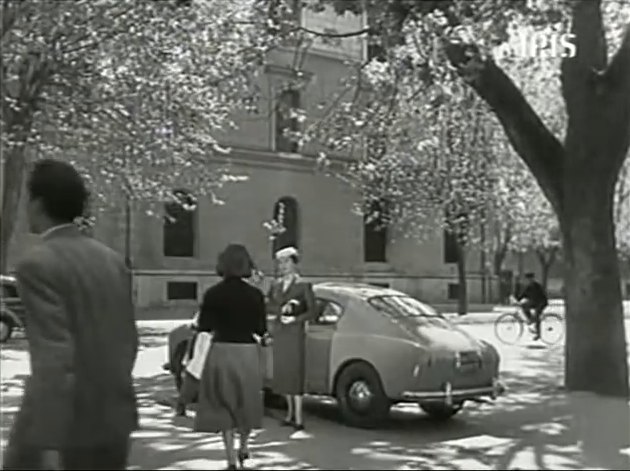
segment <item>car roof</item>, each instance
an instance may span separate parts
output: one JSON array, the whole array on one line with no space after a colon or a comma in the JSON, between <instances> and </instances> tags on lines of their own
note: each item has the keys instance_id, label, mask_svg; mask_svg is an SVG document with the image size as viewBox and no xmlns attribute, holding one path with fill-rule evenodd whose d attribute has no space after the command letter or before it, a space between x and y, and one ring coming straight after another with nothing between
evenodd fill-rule
<instances>
[{"instance_id":1,"label":"car roof","mask_svg":"<svg viewBox=\"0 0 630 471\"><path fill-rule=\"evenodd\" d=\"M357 298L364 300L377 296L408 296L401 292L388 288L376 286L365 283L337 282L323 282L313 285L316 290L330 291L350 297Z\"/></svg>"}]
</instances>

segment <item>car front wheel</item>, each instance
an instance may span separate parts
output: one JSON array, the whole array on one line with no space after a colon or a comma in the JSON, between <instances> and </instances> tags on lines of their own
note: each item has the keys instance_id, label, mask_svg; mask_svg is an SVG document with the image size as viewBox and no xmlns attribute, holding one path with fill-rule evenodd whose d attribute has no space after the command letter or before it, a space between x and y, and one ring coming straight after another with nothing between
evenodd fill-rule
<instances>
[{"instance_id":1,"label":"car front wheel","mask_svg":"<svg viewBox=\"0 0 630 471\"><path fill-rule=\"evenodd\" d=\"M419 404L422 410L426 413L433 419L442 421L443 420L447 420L451 418L463 409L463 402L459 402L448 405L444 403L438 402L424 402Z\"/></svg>"},{"instance_id":2,"label":"car front wheel","mask_svg":"<svg viewBox=\"0 0 630 471\"><path fill-rule=\"evenodd\" d=\"M379 425L388 415L392 405L385 393L379 376L375 369L367 363L353 363L343 369L336 384L335 393L342 417L346 423L352 426L362 428L373 428Z\"/></svg>"},{"instance_id":3,"label":"car front wheel","mask_svg":"<svg viewBox=\"0 0 630 471\"><path fill-rule=\"evenodd\" d=\"M4 343L8 341L11 337L14 329L14 324L10 319L6 318L0 318L0 343Z\"/></svg>"}]
</instances>

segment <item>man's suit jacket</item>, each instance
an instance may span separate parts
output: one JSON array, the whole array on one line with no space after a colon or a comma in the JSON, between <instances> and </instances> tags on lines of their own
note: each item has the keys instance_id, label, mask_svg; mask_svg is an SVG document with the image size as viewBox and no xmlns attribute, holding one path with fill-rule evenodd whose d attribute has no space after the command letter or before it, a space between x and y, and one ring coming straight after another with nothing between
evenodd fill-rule
<instances>
[{"instance_id":1,"label":"man's suit jacket","mask_svg":"<svg viewBox=\"0 0 630 471\"><path fill-rule=\"evenodd\" d=\"M26 333L30 348L31 376L27 381L22 406L14 425L9 445L58 450L74 447L98 446L128 437L138 424L137 408L132 373L138 349L138 339L133 306L131 276L119 255L101 243L80 233L76 227L70 225L55 229L28 253L16 268L18 289L26 310Z\"/></svg>"}]
</instances>

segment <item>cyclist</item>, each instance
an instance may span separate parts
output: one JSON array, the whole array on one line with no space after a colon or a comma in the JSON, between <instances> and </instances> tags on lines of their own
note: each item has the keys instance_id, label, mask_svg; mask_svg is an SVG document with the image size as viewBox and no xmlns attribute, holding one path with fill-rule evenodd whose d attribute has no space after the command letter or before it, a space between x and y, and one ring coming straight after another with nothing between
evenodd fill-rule
<instances>
[{"instance_id":1,"label":"cyclist","mask_svg":"<svg viewBox=\"0 0 630 471\"><path fill-rule=\"evenodd\" d=\"M541 334L541 316L544 310L548 305L548 297L545 289L535 278L534 273L525 273L526 283L524 289L517 298L522 310L528 321L534 328L534 339L539 341Z\"/></svg>"}]
</instances>

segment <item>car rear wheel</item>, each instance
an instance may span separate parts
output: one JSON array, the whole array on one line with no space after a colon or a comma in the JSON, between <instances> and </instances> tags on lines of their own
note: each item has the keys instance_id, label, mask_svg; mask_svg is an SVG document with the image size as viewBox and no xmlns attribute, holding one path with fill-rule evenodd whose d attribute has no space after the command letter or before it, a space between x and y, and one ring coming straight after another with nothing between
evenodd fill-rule
<instances>
[{"instance_id":1,"label":"car rear wheel","mask_svg":"<svg viewBox=\"0 0 630 471\"><path fill-rule=\"evenodd\" d=\"M342 370L336 384L335 393L343 420L351 426L362 428L373 428L379 425L388 415L392 405L385 393L379 375L371 365L362 362L358 362L349 365Z\"/></svg>"},{"instance_id":2,"label":"car rear wheel","mask_svg":"<svg viewBox=\"0 0 630 471\"><path fill-rule=\"evenodd\" d=\"M2 317L4 318L0 318L0 343L4 343L8 341L11 337L14 329L14 323L8 318Z\"/></svg>"},{"instance_id":3,"label":"car rear wheel","mask_svg":"<svg viewBox=\"0 0 630 471\"><path fill-rule=\"evenodd\" d=\"M461 402L453 403L452 405L448 405L444 403L440 402L424 402L419 404L422 410L426 413L433 419L442 421L443 420L447 420L451 418L463 409L463 401Z\"/></svg>"}]
</instances>

